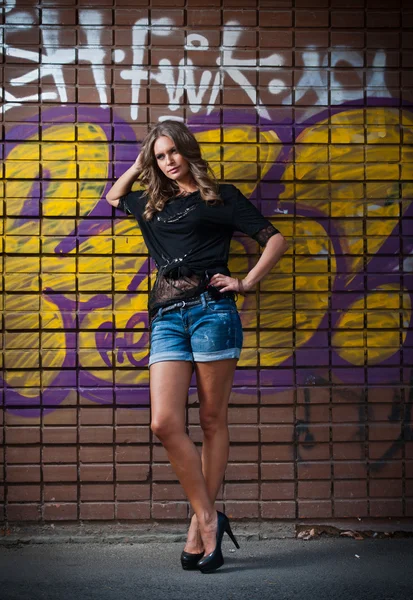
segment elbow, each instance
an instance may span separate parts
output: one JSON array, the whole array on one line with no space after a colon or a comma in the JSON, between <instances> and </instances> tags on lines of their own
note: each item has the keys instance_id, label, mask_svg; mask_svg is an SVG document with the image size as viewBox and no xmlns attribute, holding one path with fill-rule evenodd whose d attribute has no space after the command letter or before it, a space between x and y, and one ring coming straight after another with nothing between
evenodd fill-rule
<instances>
[{"instance_id":1,"label":"elbow","mask_svg":"<svg viewBox=\"0 0 413 600\"><path fill-rule=\"evenodd\" d=\"M119 199L111 195L109 190L109 192L105 197L106 201L112 206L114 206L116 207L119 201Z\"/></svg>"},{"instance_id":2,"label":"elbow","mask_svg":"<svg viewBox=\"0 0 413 600\"><path fill-rule=\"evenodd\" d=\"M273 237L277 239L276 246L277 249L281 249L281 253L283 254L287 251L289 247L289 243L283 235L279 232Z\"/></svg>"}]
</instances>

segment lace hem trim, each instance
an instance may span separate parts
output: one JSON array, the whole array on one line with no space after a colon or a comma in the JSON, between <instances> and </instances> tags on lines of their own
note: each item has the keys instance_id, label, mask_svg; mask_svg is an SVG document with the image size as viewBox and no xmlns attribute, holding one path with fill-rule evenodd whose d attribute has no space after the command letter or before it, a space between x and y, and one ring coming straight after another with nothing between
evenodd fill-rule
<instances>
[{"instance_id":1,"label":"lace hem trim","mask_svg":"<svg viewBox=\"0 0 413 600\"><path fill-rule=\"evenodd\" d=\"M261 246L265 246L269 238L280 232L271 224L266 227L262 229L252 236Z\"/></svg>"}]
</instances>

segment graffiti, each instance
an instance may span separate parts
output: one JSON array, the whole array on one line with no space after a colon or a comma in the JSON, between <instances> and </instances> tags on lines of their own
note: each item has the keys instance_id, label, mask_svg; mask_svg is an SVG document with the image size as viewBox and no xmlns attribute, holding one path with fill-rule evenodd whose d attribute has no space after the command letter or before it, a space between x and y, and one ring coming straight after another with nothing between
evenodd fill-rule
<instances>
[{"instance_id":1,"label":"graffiti","mask_svg":"<svg viewBox=\"0 0 413 600\"><path fill-rule=\"evenodd\" d=\"M397 174L387 162L391 147L400 141L394 124L396 108L343 108L331 119L330 128L338 127L339 134L332 145L321 144L328 124L321 117L297 133L294 163L291 144L284 144L275 124L262 132L259 146L250 143L255 129L247 125L224 129L224 179L235 182L250 198L259 197L266 213L295 217L294 265L288 255L263 284L260 311L260 364L262 368L281 367L276 374L278 385L306 385L316 346L319 368L310 370L332 384L346 382L357 384L391 383L399 370L401 350L408 356L411 316L408 272L400 279L397 232L404 217L412 211L408 195L400 204ZM6 406L39 406L41 394L43 405L55 406L64 401L72 384L80 388L83 397L107 403L112 399L113 372L116 368L116 385L148 385L146 370L135 369L147 365L148 342L146 304L151 268L138 227L129 219L116 219L113 232L104 197L109 163L107 130L99 123L78 124L78 143L74 142L72 124L64 122L64 110L42 132L42 193L37 190L40 173L39 146L31 135L9 148L5 168L10 209L5 238L6 257L5 272L7 299L5 364ZM205 125L194 131L219 177L221 145L215 142L219 131ZM353 162L358 155L360 126L366 127L375 161L365 175L363 163ZM251 240L235 240L236 270L242 272L252 267ZM243 142L260 155L261 183L257 188L254 163L238 161L239 146ZM241 307L244 327L257 327L252 304ZM364 255L365 238L360 225L371 216L368 254ZM41 308L30 310L27 293L35 300L41 289ZM77 196L82 219L77 226L70 216L76 215L73 198ZM129 161L136 155L137 142L130 130ZM413 126L411 112L402 112L407 135ZM412 178L412 163L400 164L406 181ZM255 366L255 355L247 353L242 366ZM329 321L332 334L330 349L326 343L325 328ZM41 363L33 361L33 346L41 349ZM63 211L64 218L56 218L56 203L62 203ZM81 178L75 186L75 155ZM367 202L360 188L360 180L367 186ZM41 231L39 227L39 199L43 218ZM273 349L274 326L277 331L277 349ZM326 184L325 169L330 168L330 184ZM364 281L366 269L369 277L367 292ZM295 198L290 186L296 178ZM80 368L82 385L75 375ZM295 332L294 344L290 341L292 328ZM113 239L117 250L112 260ZM268 195L279 200L264 201ZM297 368L291 369L294 356Z\"/></svg>"},{"instance_id":2,"label":"graffiti","mask_svg":"<svg viewBox=\"0 0 413 600\"><path fill-rule=\"evenodd\" d=\"M243 48L243 36L247 29L234 20L228 21L223 28L223 37L221 46L213 46L205 33L187 32L184 46L185 56L174 65L167 53L154 65L147 65L145 55L149 49L149 36L168 38L179 29L170 18L165 17L149 21L146 17L137 20L131 29L132 42L130 47L117 47L113 54L113 63L131 65L120 70L120 78L130 85L130 119L138 121L142 90L153 84L164 87L168 98L167 111L164 118L183 119L175 114L184 104L194 115L204 108L207 116L214 111L224 84L224 78L228 77L231 85L235 84L241 96L246 96L261 118L271 120L269 105L299 103L304 97L311 98L311 105L329 106L328 66L332 69L331 94L331 105L363 98L364 93L371 97L392 97L386 83L386 52L377 49L364 86L363 79L364 53L352 49L340 48L331 53L320 52L309 45L302 54L303 64L293 97L290 86L282 67L291 67L282 51L254 58L240 58L238 51ZM47 26L40 29L42 53L5 43L2 47L8 60L27 61L28 70L24 74L11 77L7 87L0 88L0 94L4 101L1 109L4 113L25 103L54 101L63 104L74 101L73 88L68 82L65 68L76 63L90 65L93 76L93 85L98 95L100 108L109 106L112 75L110 48L103 44L104 24L100 10L78 10L80 30L86 40L77 48L62 45L59 40L60 9L47 10ZM39 27L34 14L13 11L14 3L8 3L6 27ZM216 67L211 69L195 66L196 55L201 52L215 52ZM249 76L272 68L274 77L258 90L256 85L251 83ZM353 69L359 85L353 85L349 89L341 80L339 74L341 68ZM37 87L51 79L55 88L37 92ZM33 93L19 95L15 90L21 87L25 90L33 84ZM273 100L264 101L268 93Z\"/></svg>"}]
</instances>

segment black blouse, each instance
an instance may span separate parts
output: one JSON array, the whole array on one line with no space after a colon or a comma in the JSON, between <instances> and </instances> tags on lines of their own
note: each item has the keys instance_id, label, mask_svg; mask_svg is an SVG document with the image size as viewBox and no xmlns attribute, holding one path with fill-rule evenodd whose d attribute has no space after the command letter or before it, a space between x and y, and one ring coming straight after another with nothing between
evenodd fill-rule
<instances>
[{"instance_id":1,"label":"black blouse","mask_svg":"<svg viewBox=\"0 0 413 600\"><path fill-rule=\"evenodd\" d=\"M186 196L175 196L168 200L162 211L156 213L149 222L142 217L147 200L142 191L133 191L120 198L118 209L135 217L138 222L145 242L158 270L156 281L149 297L148 307L150 319L158 308L186 298L196 296L206 289L210 277L215 273L231 275L227 265L231 239L234 231L240 231L255 239L263 247L270 237L279 232L241 192L233 184L221 184L219 188L219 194L223 201L221 205L212 205L205 203L198 190Z\"/></svg>"}]
</instances>

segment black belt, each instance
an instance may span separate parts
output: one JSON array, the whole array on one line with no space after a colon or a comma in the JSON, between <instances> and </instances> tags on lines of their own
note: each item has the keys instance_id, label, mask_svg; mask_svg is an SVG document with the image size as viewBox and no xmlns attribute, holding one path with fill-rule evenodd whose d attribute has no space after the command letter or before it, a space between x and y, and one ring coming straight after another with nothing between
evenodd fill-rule
<instances>
[{"instance_id":1,"label":"black belt","mask_svg":"<svg viewBox=\"0 0 413 600\"><path fill-rule=\"evenodd\" d=\"M152 316L150 320L152 321L156 316L160 308L162 308L162 314L166 312L180 308L188 307L197 305L202 303L202 299L200 295L197 295L174 303L163 307L158 307ZM226 298L235 299L235 293L230 291L231 292L217 293L212 293L208 290L203 293L206 299L210 301L215 301Z\"/></svg>"}]
</instances>

